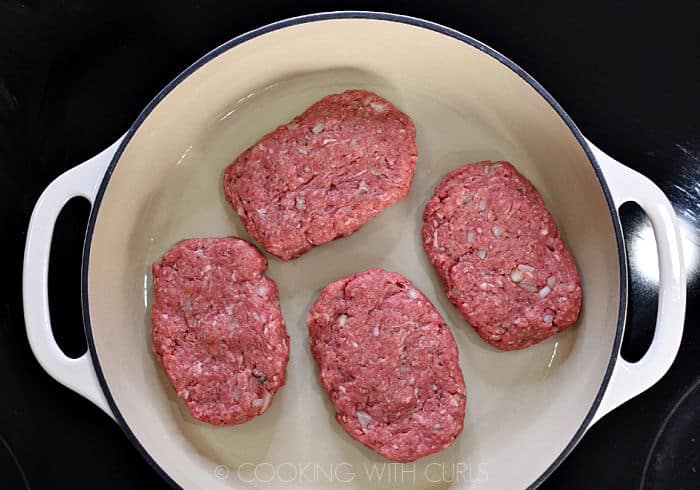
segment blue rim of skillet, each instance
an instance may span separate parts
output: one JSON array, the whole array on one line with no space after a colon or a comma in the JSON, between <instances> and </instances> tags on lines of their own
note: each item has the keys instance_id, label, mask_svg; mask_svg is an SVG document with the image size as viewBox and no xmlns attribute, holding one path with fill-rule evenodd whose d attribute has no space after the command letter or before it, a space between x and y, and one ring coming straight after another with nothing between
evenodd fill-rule
<instances>
[{"instance_id":1,"label":"blue rim of skillet","mask_svg":"<svg viewBox=\"0 0 700 490\"><path fill-rule=\"evenodd\" d=\"M599 166L579 129L560 105L536 80L511 60L495 50L475 39L455 30L433 22L399 14L364 11L338 11L310 14L291 18L269 24L233 38L203 56L186 69L160 91L141 113L129 129L109 164L96 196L89 218L83 252L81 283L81 291L83 318L87 341L92 360L99 382L114 416L127 437L146 461L174 488L181 488L174 480L148 453L131 430L119 410L106 382L96 351L90 319L87 286L91 244L97 216L103 196L111 176L123 151L146 118L173 89L203 65L225 52L245 42L270 32L292 26L318 21L338 19L363 19L388 21L411 25L433 31L458 40L481 51L509 68L540 94L566 124L588 157L603 190L613 223L620 267L620 300L615 339L603 380L592 406L571 440L560 454L540 476L526 488L535 489L547 479L569 454L584 435L600 404L611 377L620 347L626 312L627 294L627 266L625 249L618 212Z\"/></svg>"}]
</instances>

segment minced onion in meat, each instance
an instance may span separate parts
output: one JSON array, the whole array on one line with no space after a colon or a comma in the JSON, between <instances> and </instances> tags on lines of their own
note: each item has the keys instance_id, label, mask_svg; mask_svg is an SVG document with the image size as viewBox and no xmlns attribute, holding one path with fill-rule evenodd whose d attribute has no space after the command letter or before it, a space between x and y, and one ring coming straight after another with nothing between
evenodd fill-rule
<instances>
[{"instance_id":1,"label":"minced onion in meat","mask_svg":"<svg viewBox=\"0 0 700 490\"><path fill-rule=\"evenodd\" d=\"M272 395L266 390L264 390L263 397L263 405L261 411L261 413L266 411L269 407L271 403L272 399Z\"/></svg>"},{"instance_id":2,"label":"minced onion in meat","mask_svg":"<svg viewBox=\"0 0 700 490\"><path fill-rule=\"evenodd\" d=\"M520 270L524 272L527 272L531 273L535 271L535 268L531 266L524 264L520 264L516 267Z\"/></svg>"},{"instance_id":3,"label":"minced onion in meat","mask_svg":"<svg viewBox=\"0 0 700 490\"><path fill-rule=\"evenodd\" d=\"M363 411L359 410L357 411L356 412L356 416L358 420L358 421L363 429L366 429L372 418L369 414Z\"/></svg>"},{"instance_id":4,"label":"minced onion in meat","mask_svg":"<svg viewBox=\"0 0 700 490\"><path fill-rule=\"evenodd\" d=\"M511 271L510 276L511 281L517 283L523 280L524 279L524 275L522 273L519 269L516 268Z\"/></svg>"},{"instance_id":5,"label":"minced onion in meat","mask_svg":"<svg viewBox=\"0 0 700 490\"><path fill-rule=\"evenodd\" d=\"M254 407L261 407L260 413L265 412L269 408L272 399L272 395L265 389L263 389L263 399L256 399L252 401L251 405Z\"/></svg>"}]
</instances>

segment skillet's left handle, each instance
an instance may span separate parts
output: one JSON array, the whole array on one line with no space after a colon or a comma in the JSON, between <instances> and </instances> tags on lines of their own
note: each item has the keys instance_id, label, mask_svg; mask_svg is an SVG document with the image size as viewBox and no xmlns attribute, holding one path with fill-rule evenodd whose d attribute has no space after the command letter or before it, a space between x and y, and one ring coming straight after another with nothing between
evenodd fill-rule
<instances>
[{"instance_id":1,"label":"skillet's left handle","mask_svg":"<svg viewBox=\"0 0 700 490\"><path fill-rule=\"evenodd\" d=\"M35 205L30 221L26 239L23 269L23 298L26 333L33 353L45 371L60 383L93 402L107 414L114 418L96 375L89 351L78 358L72 359L65 355L56 342L52 332L48 296L48 276L51 242L56 219L61 210L71 198L81 196L93 203L104 174L122 140L121 137L118 141L102 152L84 163L67 171L54 180L44 191Z\"/></svg>"},{"instance_id":2,"label":"skillet's left handle","mask_svg":"<svg viewBox=\"0 0 700 490\"><path fill-rule=\"evenodd\" d=\"M671 204L663 192L650 180L641 174L619 163L588 141L590 147L606 178L616 207L630 201L638 203L650 219L656 240L659 266L659 293L658 310L653 340L647 352L639 361L632 363L625 361L619 354L608 386L601 403L593 419L592 424L610 411L654 385L670 368L679 349L682 337L686 302L686 284L681 235L678 221Z\"/></svg>"}]
</instances>

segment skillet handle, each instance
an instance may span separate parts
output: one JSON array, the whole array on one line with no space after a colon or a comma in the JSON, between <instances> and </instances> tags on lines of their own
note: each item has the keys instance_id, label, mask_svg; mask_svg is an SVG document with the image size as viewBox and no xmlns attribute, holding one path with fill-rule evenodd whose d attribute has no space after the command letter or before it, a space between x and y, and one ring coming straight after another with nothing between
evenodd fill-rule
<instances>
[{"instance_id":1,"label":"skillet handle","mask_svg":"<svg viewBox=\"0 0 700 490\"><path fill-rule=\"evenodd\" d=\"M81 196L93 203L103 176L122 139L122 138L102 152L78 166L67 171L54 180L43 192L34 208L29 225L25 247L23 270L23 300L26 332L32 350L36 358L47 373L60 383L91 401L113 418L114 418L100 385L88 351L77 359L68 358L58 346L52 332L48 296L48 275L51 241L56 220L62 208L73 197Z\"/></svg>"},{"instance_id":2,"label":"skillet handle","mask_svg":"<svg viewBox=\"0 0 700 490\"><path fill-rule=\"evenodd\" d=\"M648 351L639 361L632 363L625 361L619 353L609 384L591 425L610 411L654 385L670 368L680 347L684 323L686 296L686 283L681 236L678 221L671 204L662 191L650 180L641 174L621 164L603 152L589 141L589 145L607 181L616 207L630 201L638 203L648 216L652 225L657 246L659 273L658 311L653 339Z\"/></svg>"}]
</instances>

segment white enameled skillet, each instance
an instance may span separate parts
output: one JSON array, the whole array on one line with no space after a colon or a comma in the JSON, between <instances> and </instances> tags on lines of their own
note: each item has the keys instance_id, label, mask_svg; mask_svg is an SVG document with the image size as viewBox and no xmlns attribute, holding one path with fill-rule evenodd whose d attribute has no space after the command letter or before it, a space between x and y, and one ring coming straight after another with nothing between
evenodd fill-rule
<instances>
[{"instance_id":1,"label":"white enameled skillet","mask_svg":"<svg viewBox=\"0 0 700 490\"><path fill-rule=\"evenodd\" d=\"M670 367L680 344L685 304L685 284L678 224L669 201L652 182L607 156L586 140L556 101L527 73L496 51L465 34L422 20L392 14L336 11L284 20L235 38L201 58L163 89L116 144L50 183L34 208L27 239L24 268L24 301L27 333L37 361L58 381L97 404L119 424L140 453L173 485L188 488L474 488L507 489L533 487L544 481L599 417L653 385ZM410 195L351 236L319 247L288 264L271 257L269 274L279 285L283 312L292 341L287 382L266 414L242 426L214 427L192 420L172 389L154 357L150 343L150 264L178 239L196 236L248 236L224 199L221 182L224 166L259 137L290 119L320 97L349 88L366 88L386 97L415 120L419 153L416 176ZM347 437L336 423L309 354L305 318L308 307L325 283L372 265L403 273L430 297L448 321L457 340L468 393L465 430L451 448L379 476L387 461ZM573 253L581 273L584 302L579 324L530 349L501 353L483 343L449 304L421 247L419 232L422 209L436 183L449 169L483 159L512 161L538 187ZM51 335L47 295L49 252L54 222L62 206L73 196L84 196L93 203L86 236L82 266L82 301L89 352L77 359L66 358ZM627 304L627 264L617 207L630 200L639 203L652 221L659 257L659 306L654 340L640 362L626 363L619 355Z\"/></svg>"}]
</instances>

